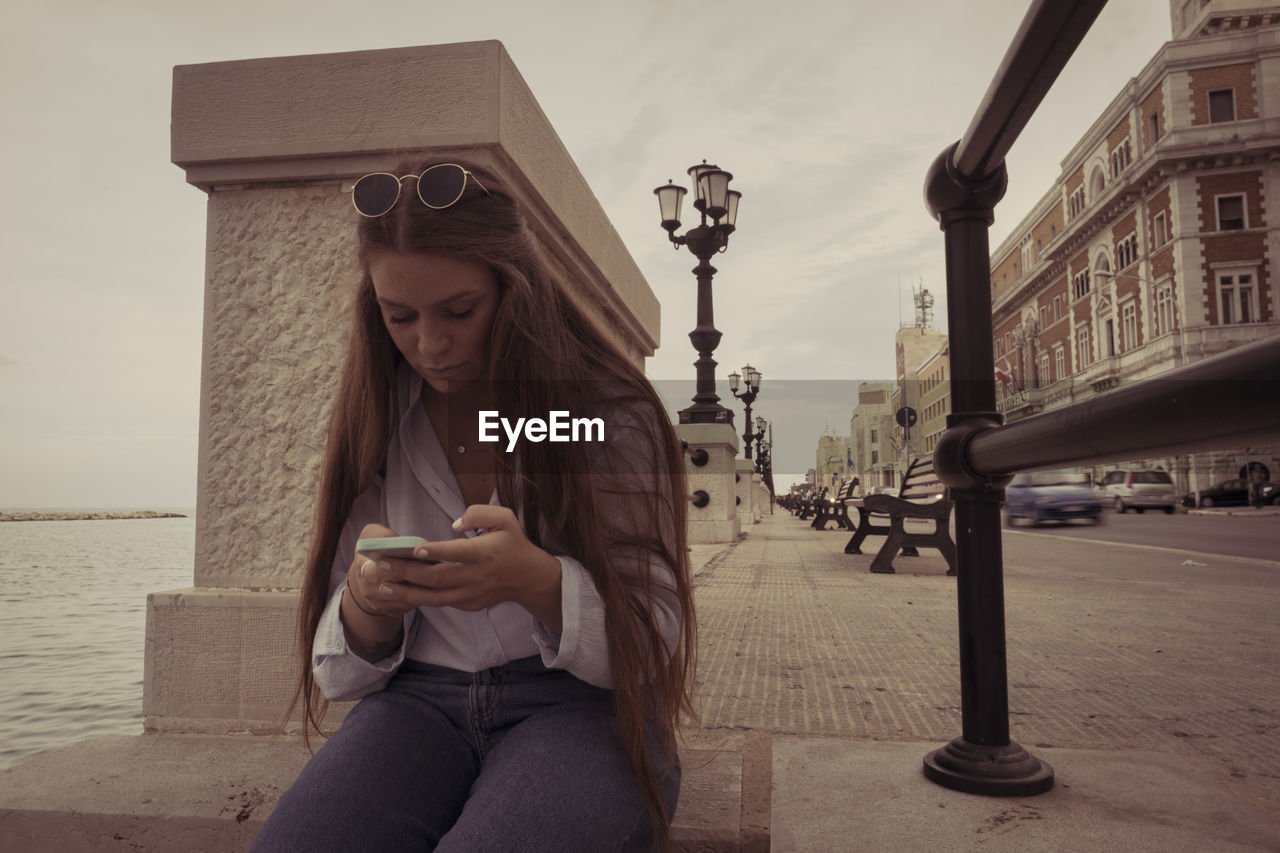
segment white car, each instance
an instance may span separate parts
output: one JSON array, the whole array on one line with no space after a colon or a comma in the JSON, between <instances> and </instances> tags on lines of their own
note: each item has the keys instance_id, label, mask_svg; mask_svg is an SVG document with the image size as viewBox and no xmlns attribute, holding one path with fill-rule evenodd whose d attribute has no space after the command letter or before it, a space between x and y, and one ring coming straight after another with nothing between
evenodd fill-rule
<instances>
[{"instance_id":1,"label":"white car","mask_svg":"<svg viewBox=\"0 0 1280 853\"><path fill-rule=\"evenodd\" d=\"M1114 470L1106 473L1101 482L1101 496L1104 502L1109 501L1117 512L1124 513L1131 508L1140 513L1147 509L1162 509L1167 515L1175 512L1179 499L1170 475L1162 470Z\"/></svg>"}]
</instances>

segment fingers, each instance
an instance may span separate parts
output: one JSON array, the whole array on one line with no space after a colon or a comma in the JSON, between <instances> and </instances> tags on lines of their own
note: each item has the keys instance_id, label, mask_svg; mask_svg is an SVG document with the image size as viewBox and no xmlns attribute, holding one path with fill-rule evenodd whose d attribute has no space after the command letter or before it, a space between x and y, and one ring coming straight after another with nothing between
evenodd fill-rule
<instances>
[{"instance_id":1,"label":"fingers","mask_svg":"<svg viewBox=\"0 0 1280 853\"><path fill-rule=\"evenodd\" d=\"M518 528L518 524L514 514L509 508L495 505L476 504L468 506L462 516L453 523L453 529L460 531L479 530L486 531L490 530Z\"/></svg>"},{"instance_id":2,"label":"fingers","mask_svg":"<svg viewBox=\"0 0 1280 853\"><path fill-rule=\"evenodd\" d=\"M396 532L381 524L371 523L364 526L359 537L360 539L393 537L398 535Z\"/></svg>"},{"instance_id":3,"label":"fingers","mask_svg":"<svg viewBox=\"0 0 1280 853\"><path fill-rule=\"evenodd\" d=\"M459 538L428 543L415 551L415 558L442 562L473 562L496 557L495 549L505 546L509 548L527 543L527 539L514 514L509 508L492 505L470 505L452 526L457 531L477 531L477 537ZM497 533L511 534L508 536L482 537L478 534L493 534Z\"/></svg>"},{"instance_id":4,"label":"fingers","mask_svg":"<svg viewBox=\"0 0 1280 853\"><path fill-rule=\"evenodd\" d=\"M404 579L411 565L422 565L415 561L390 558L373 559L357 554L349 571L347 585L351 588L348 593L356 596L355 602L360 609L371 615L400 615L417 605L405 603L405 597L399 588L405 586Z\"/></svg>"}]
</instances>

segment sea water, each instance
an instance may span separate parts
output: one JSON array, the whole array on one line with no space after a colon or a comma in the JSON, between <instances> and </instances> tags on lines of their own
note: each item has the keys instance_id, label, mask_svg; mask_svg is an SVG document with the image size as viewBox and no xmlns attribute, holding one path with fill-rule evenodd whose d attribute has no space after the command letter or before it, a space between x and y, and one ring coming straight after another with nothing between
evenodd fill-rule
<instances>
[{"instance_id":1,"label":"sea water","mask_svg":"<svg viewBox=\"0 0 1280 853\"><path fill-rule=\"evenodd\" d=\"M146 600L148 593L190 587L193 583L195 512L181 509L188 517L174 519L0 522L0 770L39 753L98 735L141 733Z\"/></svg>"}]
</instances>

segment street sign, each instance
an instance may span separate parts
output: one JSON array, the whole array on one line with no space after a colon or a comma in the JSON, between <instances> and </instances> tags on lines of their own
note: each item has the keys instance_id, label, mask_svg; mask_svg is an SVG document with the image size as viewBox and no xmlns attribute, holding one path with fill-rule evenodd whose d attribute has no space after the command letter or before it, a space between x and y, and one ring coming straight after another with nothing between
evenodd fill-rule
<instances>
[{"instance_id":1,"label":"street sign","mask_svg":"<svg viewBox=\"0 0 1280 853\"><path fill-rule=\"evenodd\" d=\"M917 421L917 413L912 407L902 407L897 412L895 418L899 426L906 427L910 427L915 425Z\"/></svg>"}]
</instances>

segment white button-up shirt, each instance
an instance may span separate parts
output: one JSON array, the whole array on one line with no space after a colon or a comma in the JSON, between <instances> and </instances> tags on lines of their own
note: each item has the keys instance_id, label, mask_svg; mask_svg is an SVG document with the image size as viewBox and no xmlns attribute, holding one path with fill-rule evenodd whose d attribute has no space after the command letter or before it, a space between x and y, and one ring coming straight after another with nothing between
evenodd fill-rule
<instances>
[{"instance_id":1,"label":"white button-up shirt","mask_svg":"<svg viewBox=\"0 0 1280 853\"><path fill-rule=\"evenodd\" d=\"M401 535L418 535L432 542L476 534L455 532L450 525L466 511L464 499L422 403L424 381L411 369L402 364L397 376L399 419L389 445L385 480L381 477L355 501L341 536L331 572L330 597L316 631L312 662L316 683L329 701L354 700L384 688L406 658L472 672L538 654L546 667L566 670L584 681L606 689L612 686L606 637L604 604L586 568L573 557L556 553L556 545L544 528L542 541L561 563L562 632L556 636L521 606L508 600L477 612L447 607L420 607L404 615L403 643L396 653L372 663L350 650L340 618L340 604L358 536L367 523L382 523ZM679 635L681 614L669 565L649 561L648 552L619 546L610 550L614 568L635 584L639 571L649 572L658 621L667 649L674 649ZM616 488L601 488L597 501L602 516L620 520L624 527L635 508L627 505L626 494L635 490L615 487L621 481L641 478L662 488L664 478L639 470L627 472L618 467L601 477ZM625 453L611 448L608 457L625 465L638 464ZM626 424L612 425L625 441ZM498 503L496 490L489 503Z\"/></svg>"}]
</instances>

